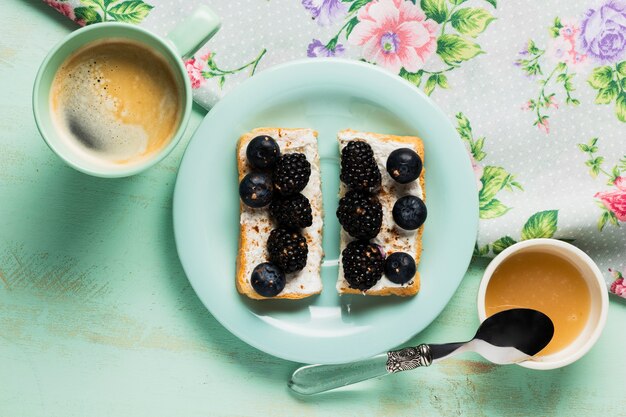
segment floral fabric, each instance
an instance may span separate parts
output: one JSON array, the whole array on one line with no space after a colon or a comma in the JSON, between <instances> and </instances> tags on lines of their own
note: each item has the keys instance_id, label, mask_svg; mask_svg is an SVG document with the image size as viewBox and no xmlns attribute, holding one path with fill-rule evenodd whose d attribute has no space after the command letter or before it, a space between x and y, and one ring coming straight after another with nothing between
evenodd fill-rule
<instances>
[{"instance_id":1,"label":"floral fabric","mask_svg":"<svg viewBox=\"0 0 626 417\"><path fill-rule=\"evenodd\" d=\"M571 242L589 253L605 272L608 291L626 298L626 286L623 276L626 271L626 0L554 0L519 2L495 0L183 0L43 0L63 14L82 25L114 20L138 24L164 35L201 3L209 5L224 20L222 30L192 58L185 62L197 102L208 108L230 89L254 73L289 60L322 57L341 57L365 61L383 67L422 89L450 116L471 157L480 205L480 230L475 249L476 256L493 256L518 241L541 237L556 238Z\"/></svg>"}]
</instances>

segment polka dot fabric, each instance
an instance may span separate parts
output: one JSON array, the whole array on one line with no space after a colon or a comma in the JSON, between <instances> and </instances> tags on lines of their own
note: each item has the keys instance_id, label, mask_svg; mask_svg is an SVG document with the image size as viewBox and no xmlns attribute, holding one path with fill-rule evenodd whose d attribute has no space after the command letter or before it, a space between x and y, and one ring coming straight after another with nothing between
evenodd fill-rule
<instances>
[{"instance_id":1,"label":"polka dot fabric","mask_svg":"<svg viewBox=\"0 0 626 417\"><path fill-rule=\"evenodd\" d=\"M136 23L164 36L202 3L209 6L222 18L223 28L186 64L197 102L208 109L241 81L262 70L287 61L305 58L339 57L363 60L384 67L423 89L449 116L456 125L473 163L480 202L480 230L476 247L476 256L493 256L511 244L524 239L547 237L570 241L591 255L605 272L610 292L626 297L623 275L626 269L626 75L626 6L619 2L589 0L529 2L520 3L490 0L470 0L466 2L393 0L351 1L329 0L159 0L133 1L133 8L119 6L127 0L104 1L106 10L85 10L94 7L77 0L43 0L82 25L105 20L120 20Z\"/></svg>"}]
</instances>

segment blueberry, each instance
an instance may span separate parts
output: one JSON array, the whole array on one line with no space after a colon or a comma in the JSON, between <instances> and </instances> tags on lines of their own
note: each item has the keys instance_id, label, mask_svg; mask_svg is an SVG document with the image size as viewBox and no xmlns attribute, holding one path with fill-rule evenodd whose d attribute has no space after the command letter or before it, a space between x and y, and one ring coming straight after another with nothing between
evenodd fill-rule
<instances>
[{"instance_id":1,"label":"blueberry","mask_svg":"<svg viewBox=\"0 0 626 417\"><path fill-rule=\"evenodd\" d=\"M399 198L394 205L392 212L394 220L399 227L408 230L415 230L423 224L427 216L427 210L425 204L420 198L410 195Z\"/></svg>"},{"instance_id":2,"label":"blueberry","mask_svg":"<svg viewBox=\"0 0 626 417\"><path fill-rule=\"evenodd\" d=\"M247 205L253 208L258 208L266 206L271 202L273 193L273 186L270 175L263 173L253 172L246 175L241 182L239 186L239 194L243 202Z\"/></svg>"},{"instance_id":3,"label":"blueberry","mask_svg":"<svg viewBox=\"0 0 626 417\"><path fill-rule=\"evenodd\" d=\"M398 284L404 284L412 280L416 273L416 265L413 257L406 253L402 252L396 252L387 257L384 267L385 276L391 281Z\"/></svg>"},{"instance_id":4,"label":"blueberry","mask_svg":"<svg viewBox=\"0 0 626 417\"><path fill-rule=\"evenodd\" d=\"M389 156L386 163L386 169L390 176L398 183L405 184L412 182L418 178L422 170L422 160L416 152L408 148L401 148L393 151Z\"/></svg>"},{"instance_id":5,"label":"blueberry","mask_svg":"<svg viewBox=\"0 0 626 417\"><path fill-rule=\"evenodd\" d=\"M273 297L279 294L284 289L286 282L285 274L274 264L269 262L264 262L255 267L251 275L251 285L258 294L265 297Z\"/></svg>"},{"instance_id":6,"label":"blueberry","mask_svg":"<svg viewBox=\"0 0 626 417\"><path fill-rule=\"evenodd\" d=\"M269 136L265 135L254 137L248 144L246 151L246 155L249 162L252 166L261 169L272 168L280 156L280 149L276 141Z\"/></svg>"}]
</instances>

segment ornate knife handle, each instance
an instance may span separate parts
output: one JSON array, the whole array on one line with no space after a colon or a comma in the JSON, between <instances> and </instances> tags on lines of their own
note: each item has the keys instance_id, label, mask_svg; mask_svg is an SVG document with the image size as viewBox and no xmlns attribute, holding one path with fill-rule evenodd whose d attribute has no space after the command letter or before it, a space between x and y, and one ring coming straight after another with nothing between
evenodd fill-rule
<instances>
[{"instance_id":1,"label":"ornate knife handle","mask_svg":"<svg viewBox=\"0 0 626 417\"><path fill-rule=\"evenodd\" d=\"M429 366L432 364L432 353L429 345L425 344L422 344L416 347L409 347L398 350L388 352L387 357L386 368L389 373L394 373L414 369L418 367Z\"/></svg>"}]
</instances>

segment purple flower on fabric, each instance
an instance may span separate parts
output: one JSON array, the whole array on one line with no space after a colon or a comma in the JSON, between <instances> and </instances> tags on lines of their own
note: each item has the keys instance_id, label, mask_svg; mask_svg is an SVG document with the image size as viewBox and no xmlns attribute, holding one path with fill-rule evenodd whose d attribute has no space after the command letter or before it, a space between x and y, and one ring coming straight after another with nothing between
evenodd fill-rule
<instances>
[{"instance_id":1,"label":"purple flower on fabric","mask_svg":"<svg viewBox=\"0 0 626 417\"><path fill-rule=\"evenodd\" d=\"M319 39L314 39L308 46L307 52L307 56L312 58L319 57L332 57L341 56L345 51L345 47L341 44L335 44L332 48L327 45L324 45Z\"/></svg>"},{"instance_id":2,"label":"purple flower on fabric","mask_svg":"<svg viewBox=\"0 0 626 417\"><path fill-rule=\"evenodd\" d=\"M346 4L340 0L302 0L302 4L311 14L320 26L326 26L330 25L336 21L344 18L348 9Z\"/></svg>"},{"instance_id":3,"label":"purple flower on fabric","mask_svg":"<svg viewBox=\"0 0 626 417\"><path fill-rule=\"evenodd\" d=\"M626 50L626 1L622 0L609 0L599 8L587 10L581 26L580 39L582 48L585 53L603 62L615 62L621 58Z\"/></svg>"}]
</instances>

